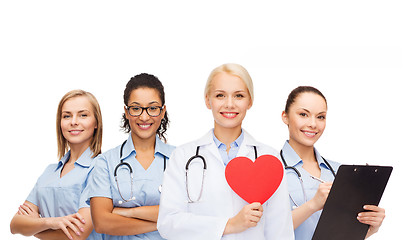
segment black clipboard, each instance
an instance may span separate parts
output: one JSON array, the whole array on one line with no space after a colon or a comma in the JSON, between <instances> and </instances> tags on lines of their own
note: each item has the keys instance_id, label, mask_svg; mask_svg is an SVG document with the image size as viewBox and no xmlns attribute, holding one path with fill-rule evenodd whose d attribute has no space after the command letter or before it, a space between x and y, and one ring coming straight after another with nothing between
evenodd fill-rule
<instances>
[{"instance_id":1,"label":"black clipboard","mask_svg":"<svg viewBox=\"0 0 406 240\"><path fill-rule=\"evenodd\" d=\"M392 171L394 167L388 166L356 165L341 165L338 170L329 195L324 206L323 210L315 230L312 240L359 240L364 239L367 233L369 226L361 223L357 220L357 214L366 210L362 209L364 205L378 205L380 201Z\"/></svg>"}]
</instances>

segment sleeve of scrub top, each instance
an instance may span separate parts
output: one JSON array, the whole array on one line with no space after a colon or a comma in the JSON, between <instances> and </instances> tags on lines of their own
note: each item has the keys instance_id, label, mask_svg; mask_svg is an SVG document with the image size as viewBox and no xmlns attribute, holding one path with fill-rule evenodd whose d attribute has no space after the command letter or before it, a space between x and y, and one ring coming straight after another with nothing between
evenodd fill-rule
<instances>
[{"instance_id":1,"label":"sleeve of scrub top","mask_svg":"<svg viewBox=\"0 0 406 240\"><path fill-rule=\"evenodd\" d=\"M204 240L209 239L221 239L228 219L228 218L197 215L189 212L188 211L187 195L185 185L185 173L184 158L186 157L182 149L176 148L173 153L167 169L164 174L163 184L160 204L159 215L157 224L158 230L163 238L181 240L200 239ZM198 203L190 203L193 204L200 204Z\"/></svg>"},{"instance_id":2,"label":"sleeve of scrub top","mask_svg":"<svg viewBox=\"0 0 406 240\"><path fill-rule=\"evenodd\" d=\"M278 189L272 197L267 201L267 206L266 211L263 215L266 217L265 234L265 239L283 239L285 240L294 239L294 234L292 217L291 212L289 195L286 180L286 178L284 177Z\"/></svg>"},{"instance_id":3,"label":"sleeve of scrub top","mask_svg":"<svg viewBox=\"0 0 406 240\"><path fill-rule=\"evenodd\" d=\"M88 201L90 194L90 184L93 170L94 170L95 161L93 161L90 166L84 183L83 184L83 190L80 196L78 209L80 209L86 207L90 207L90 205Z\"/></svg>"},{"instance_id":4,"label":"sleeve of scrub top","mask_svg":"<svg viewBox=\"0 0 406 240\"><path fill-rule=\"evenodd\" d=\"M37 180L36 184L35 185L28 196L26 200L29 202L30 202L37 206L39 205L38 196L38 188L37 190L38 184L39 182L44 175L52 168L56 168L56 165L54 164L50 164L52 165L49 165Z\"/></svg>"},{"instance_id":5,"label":"sleeve of scrub top","mask_svg":"<svg viewBox=\"0 0 406 240\"><path fill-rule=\"evenodd\" d=\"M95 166L91 173L89 178L88 180L89 182L88 199L87 203L89 203L91 197L104 197L112 199L110 176L108 165L106 157L102 154L100 154L95 160Z\"/></svg>"}]
</instances>

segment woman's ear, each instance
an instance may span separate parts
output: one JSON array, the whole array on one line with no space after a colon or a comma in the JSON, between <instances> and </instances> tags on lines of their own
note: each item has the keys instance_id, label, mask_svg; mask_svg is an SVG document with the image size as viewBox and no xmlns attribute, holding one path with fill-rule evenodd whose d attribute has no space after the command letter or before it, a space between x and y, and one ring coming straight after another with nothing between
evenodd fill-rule
<instances>
[{"instance_id":1,"label":"woman's ear","mask_svg":"<svg viewBox=\"0 0 406 240\"><path fill-rule=\"evenodd\" d=\"M208 95L209 94L206 94L205 99L205 103L207 108L210 109L211 109L210 101Z\"/></svg>"},{"instance_id":2,"label":"woman's ear","mask_svg":"<svg viewBox=\"0 0 406 240\"><path fill-rule=\"evenodd\" d=\"M283 111L281 117L282 117L282 121L288 126L289 126L289 122L288 115L285 111Z\"/></svg>"},{"instance_id":3,"label":"woman's ear","mask_svg":"<svg viewBox=\"0 0 406 240\"><path fill-rule=\"evenodd\" d=\"M250 103L248 107L248 111L253 105L253 101L251 97L250 98Z\"/></svg>"}]
</instances>

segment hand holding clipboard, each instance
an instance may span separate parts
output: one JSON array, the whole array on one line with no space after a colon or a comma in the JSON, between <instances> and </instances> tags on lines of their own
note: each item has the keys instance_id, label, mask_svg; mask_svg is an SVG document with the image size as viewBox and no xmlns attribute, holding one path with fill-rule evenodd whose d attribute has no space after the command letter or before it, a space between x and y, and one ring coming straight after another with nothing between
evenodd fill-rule
<instances>
[{"instance_id":1,"label":"hand holding clipboard","mask_svg":"<svg viewBox=\"0 0 406 240\"><path fill-rule=\"evenodd\" d=\"M364 212L364 205L378 205L388 181L393 168L392 167L372 166L346 165L341 165L338 171L337 175L325 204L324 208L312 239L317 240L323 239L336 240L342 239L349 240L357 240L364 239L370 225L363 224L358 221L357 217L360 212Z\"/></svg>"}]
</instances>

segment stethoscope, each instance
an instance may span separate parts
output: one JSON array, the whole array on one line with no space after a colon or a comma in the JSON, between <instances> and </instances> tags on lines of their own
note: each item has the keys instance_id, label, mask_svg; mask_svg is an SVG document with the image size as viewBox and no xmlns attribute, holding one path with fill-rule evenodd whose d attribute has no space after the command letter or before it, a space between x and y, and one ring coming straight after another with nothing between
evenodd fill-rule
<instances>
[{"instance_id":1,"label":"stethoscope","mask_svg":"<svg viewBox=\"0 0 406 240\"><path fill-rule=\"evenodd\" d=\"M132 201L136 199L134 195L133 194L133 172L132 168L129 163L123 161L122 157L123 149L124 146L127 141L124 141L120 149L120 162L115 168L114 172L114 176L117 186L119 194L123 201L121 201L121 200L117 203L122 204L126 202ZM120 167L123 167L121 166L126 166L129 170L130 171L131 187L131 196L129 199L125 199L122 194L121 192L117 178L117 172ZM164 164L163 162L164 167L163 171L167 170L166 169L166 157L164 156L163 155L164 159ZM158 187L158 190L161 194L162 188L162 184Z\"/></svg>"},{"instance_id":2,"label":"stethoscope","mask_svg":"<svg viewBox=\"0 0 406 240\"><path fill-rule=\"evenodd\" d=\"M187 162L185 167L186 171L186 190L188 199L188 203L195 203L200 201L202 194L204 185L204 181L205 173L207 169L207 164L205 159L203 156L199 155L199 152L200 146L197 146L196 150L196 154L190 158ZM189 166L194 159L199 159L202 161L203 165L203 170L202 168L203 174L202 179L200 192L198 198L195 200L194 200L190 197L189 190L188 178L189 174ZM257 151L256 146L252 146L254 147L255 156L255 159L257 159Z\"/></svg>"},{"instance_id":3,"label":"stethoscope","mask_svg":"<svg viewBox=\"0 0 406 240\"><path fill-rule=\"evenodd\" d=\"M283 152L281 149L280 153L281 159L284 165L285 169L285 170L290 169L294 171L298 177L300 181L301 186L304 198L304 202L307 202L308 200L305 191L304 185L301 173L299 172L297 168L292 166L288 166L283 156ZM321 157L328 168L331 172L335 179L336 175L333 169L326 159L325 158L321 156ZM299 207L299 205L295 202L290 193L289 192L289 196L292 201L296 207Z\"/></svg>"}]
</instances>

